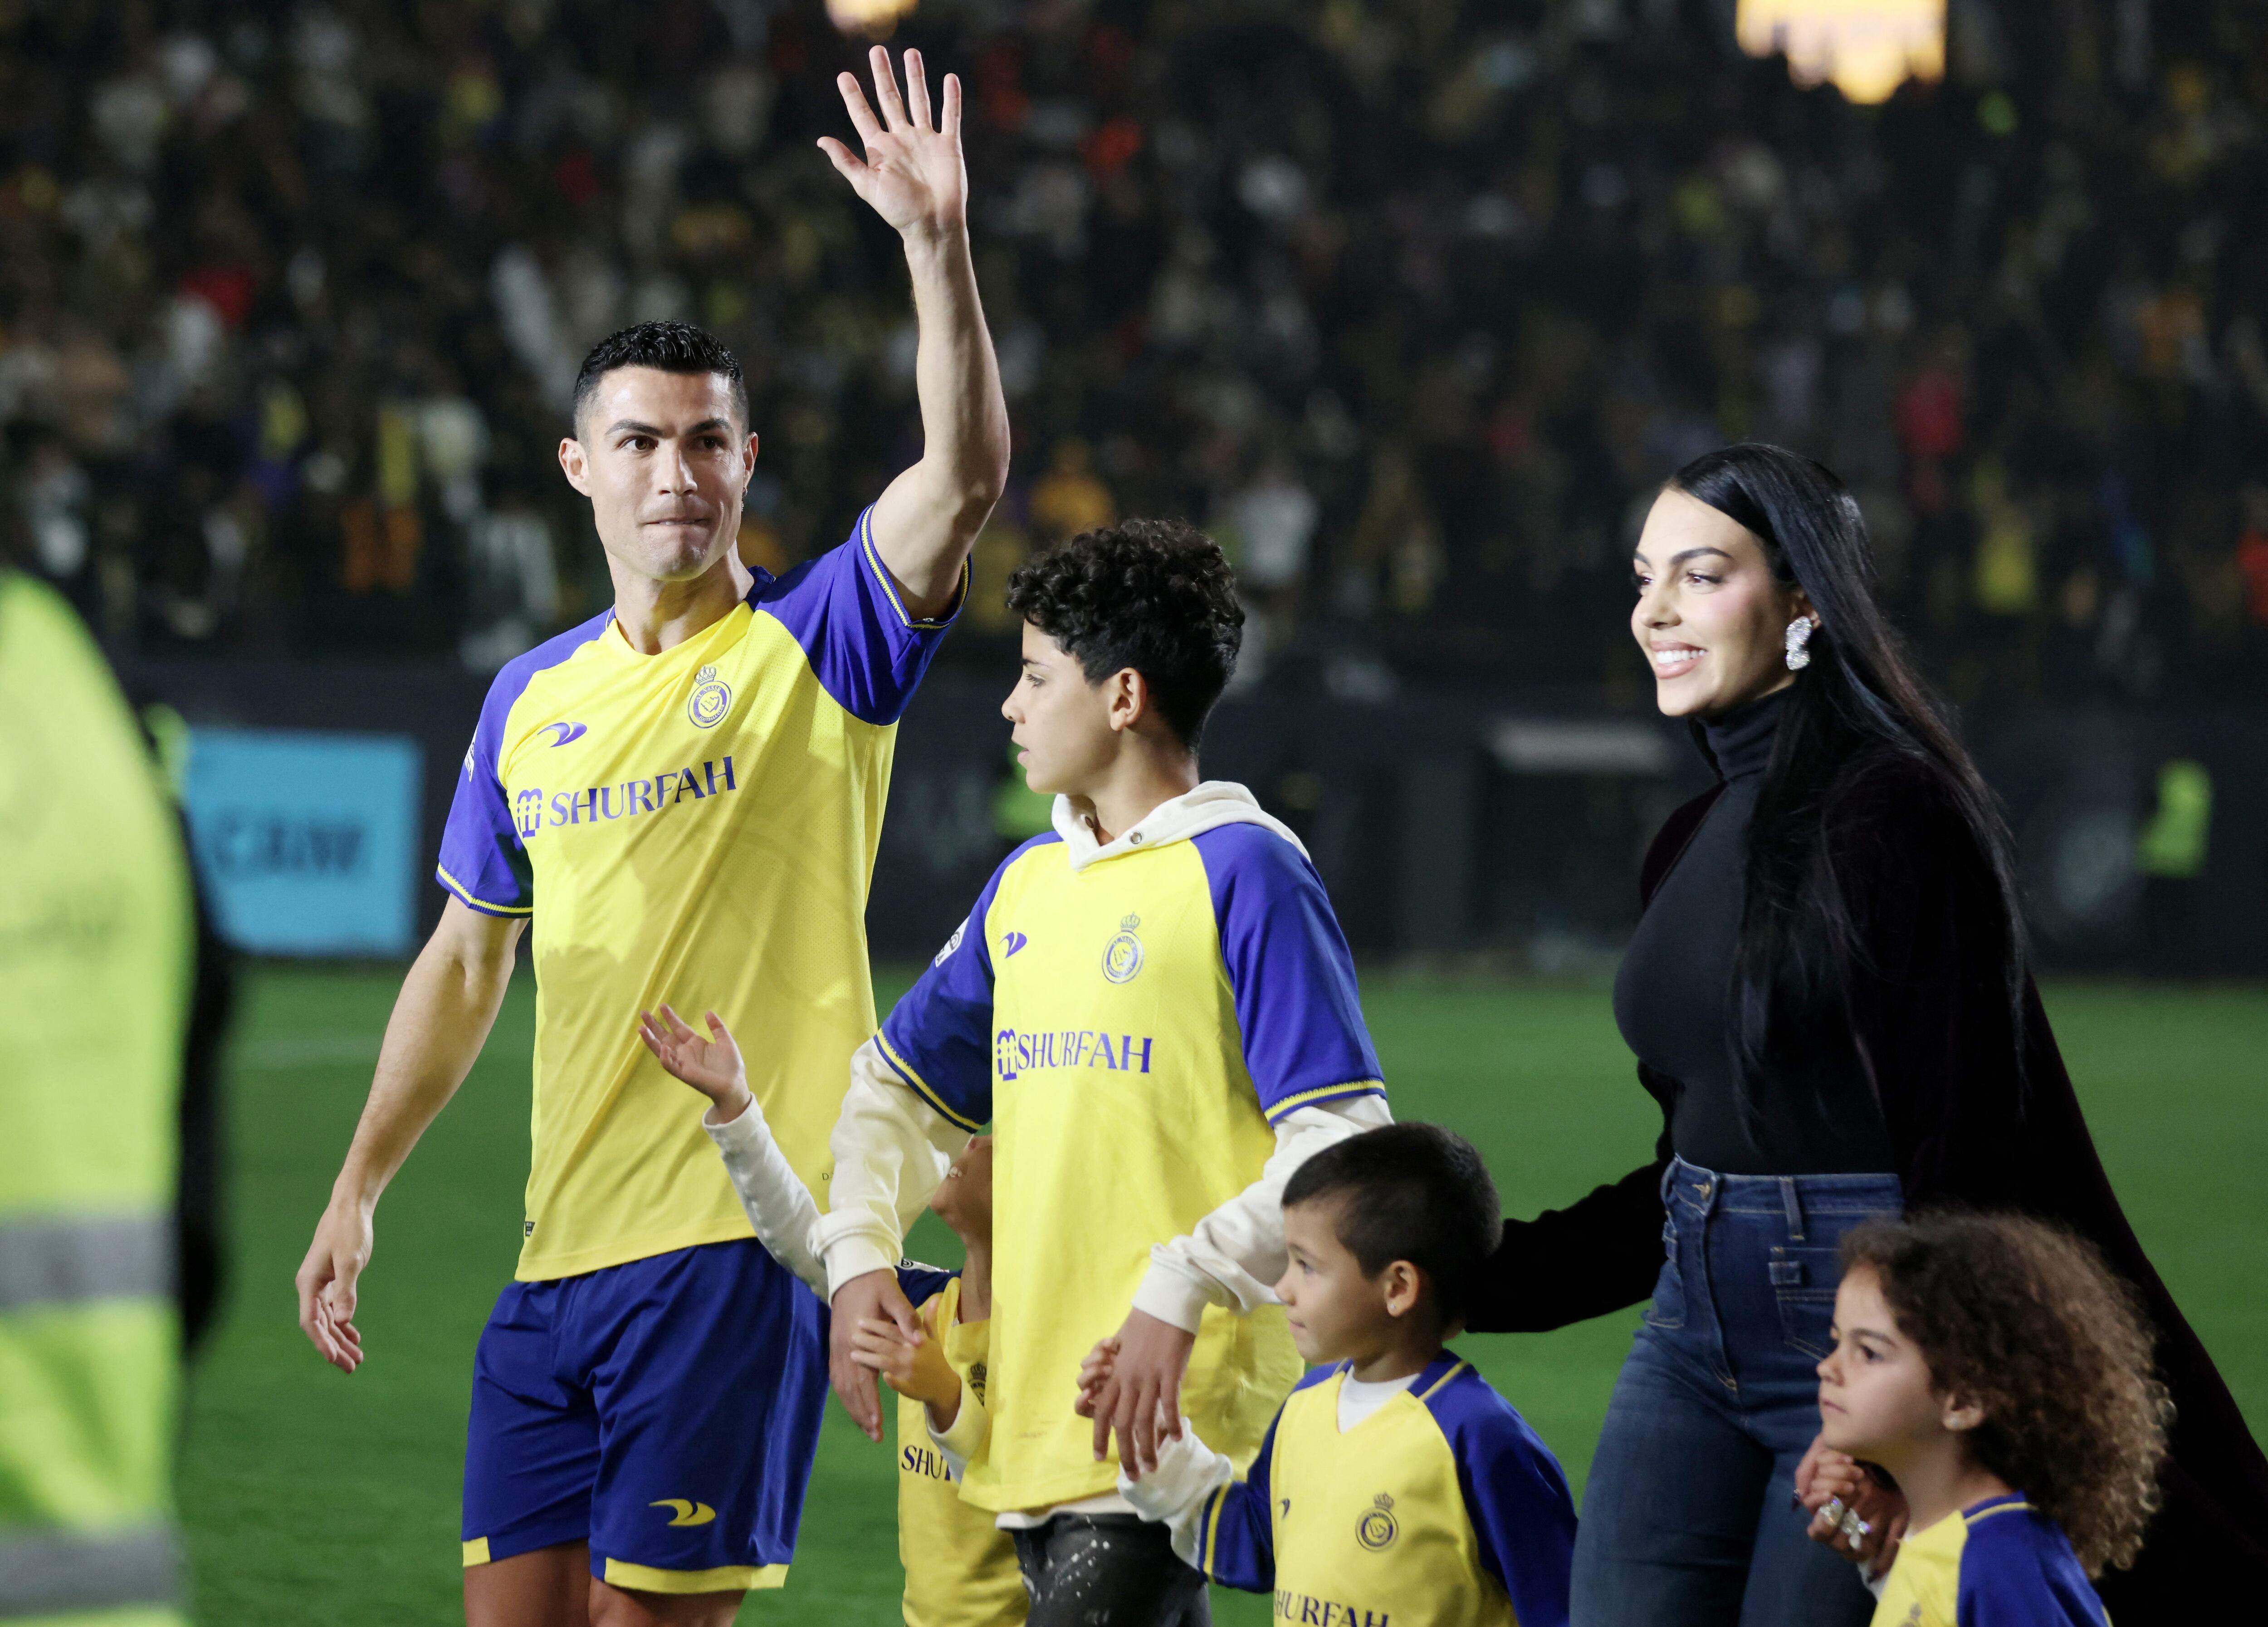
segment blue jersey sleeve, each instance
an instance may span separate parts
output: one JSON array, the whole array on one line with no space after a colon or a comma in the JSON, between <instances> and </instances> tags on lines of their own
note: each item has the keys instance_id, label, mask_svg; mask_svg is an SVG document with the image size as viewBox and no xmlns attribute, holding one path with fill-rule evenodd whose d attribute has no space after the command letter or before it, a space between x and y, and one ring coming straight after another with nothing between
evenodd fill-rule
<instances>
[{"instance_id":1,"label":"blue jersey sleeve","mask_svg":"<svg viewBox=\"0 0 2268 1627\"><path fill-rule=\"evenodd\" d=\"M1482 1564L1506 1588L1521 1627L1565 1627L1569 1620L1572 1561L1578 1520L1557 1460L1521 1417L1468 1366L1444 1382L1437 1381L1424 1399L1447 1438L1459 1471L1468 1519L1476 1535Z\"/></svg>"},{"instance_id":2,"label":"blue jersey sleeve","mask_svg":"<svg viewBox=\"0 0 2268 1627\"><path fill-rule=\"evenodd\" d=\"M967 565L952 607L942 619L920 619L910 616L873 543L872 506L860 515L850 540L776 579L761 574L749 597L752 608L777 619L803 649L819 681L837 703L865 722L879 725L893 724L902 716L967 594Z\"/></svg>"},{"instance_id":3,"label":"blue jersey sleeve","mask_svg":"<svg viewBox=\"0 0 2268 1627\"><path fill-rule=\"evenodd\" d=\"M1263 1110L1272 1123L1297 1108L1348 1096L1383 1093L1381 1067L1362 1014L1351 957L1319 875L1295 846L1263 826L1237 822L1193 837L1207 873L1222 953L1233 994L1246 1064Z\"/></svg>"},{"instance_id":4,"label":"blue jersey sleeve","mask_svg":"<svg viewBox=\"0 0 2268 1627\"><path fill-rule=\"evenodd\" d=\"M533 875L523 837L535 829L542 817L539 794L531 808L519 812L508 806L500 765L504 725L511 710L536 673L565 661L575 650L603 632L610 619L610 611L549 640L508 663L491 683L462 764L442 836L436 880L469 908L490 916L531 916L534 905Z\"/></svg>"},{"instance_id":5,"label":"blue jersey sleeve","mask_svg":"<svg viewBox=\"0 0 2268 1627\"><path fill-rule=\"evenodd\" d=\"M1961 1554L1955 1612L1958 1627L2107 1627L2105 1609L2060 1529L2019 1498L2007 1498L1970 1509L1962 1516L1968 1523Z\"/></svg>"},{"instance_id":6,"label":"blue jersey sleeve","mask_svg":"<svg viewBox=\"0 0 2268 1627\"><path fill-rule=\"evenodd\" d=\"M909 1303L919 1312L957 1276L960 1272L925 1265L910 1260L901 1260L895 1273L899 1289Z\"/></svg>"},{"instance_id":7,"label":"blue jersey sleeve","mask_svg":"<svg viewBox=\"0 0 2268 1627\"><path fill-rule=\"evenodd\" d=\"M948 1120L974 1133L991 1118L993 972L985 921L1005 875L1027 852L1061 839L1051 833L1023 843L994 872L967 917L911 990L899 1000L882 1024L876 1041L886 1060L905 1082Z\"/></svg>"}]
</instances>

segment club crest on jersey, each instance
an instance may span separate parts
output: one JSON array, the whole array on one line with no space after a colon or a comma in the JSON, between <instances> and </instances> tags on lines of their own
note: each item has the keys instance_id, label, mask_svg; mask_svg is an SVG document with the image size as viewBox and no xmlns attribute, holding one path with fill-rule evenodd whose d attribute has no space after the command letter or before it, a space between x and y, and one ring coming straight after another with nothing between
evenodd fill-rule
<instances>
[{"instance_id":1,"label":"club crest on jersey","mask_svg":"<svg viewBox=\"0 0 2268 1627\"><path fill-rule=\"evenodd\" d=\"M1140 924L1138 915L1130 914L1122 919L1121 931L1108 942L1102 958L1102 971L1107 980L1115 984L1127 983L1140 971L1144 960L1144 948L1136 932Z\"/></svg>"},{"instance_id":2,"label":"club crest on jersey","mask_svg":"<svg viewBox=\"0 0 2268 1627\"><path fill-rule=\"evenodd\" d=\"M696 676L695 687L688 699L687 710L690 721L703 729L713 727L725 717L732 704L732 690L718 675L716 667L711 665L701 667Z\"/></svg>"},{"instance_id":3,"label":"club crest on jersey","mask_svg":"<svg viewBox=\"0 0 2268 1627\"><path fill-rule=\"evenodd\" d=\"M1391 1512L1393 1502L1390 1495L1381 1492L1375 1498L1373 1508L1363 1514L1359 1522L1357 1535L1359 1542L1366 1549L1373 1551L1382 1550L1391 1545L1398 1535L1398 1526Z\"/></svg>"}]
</instances>

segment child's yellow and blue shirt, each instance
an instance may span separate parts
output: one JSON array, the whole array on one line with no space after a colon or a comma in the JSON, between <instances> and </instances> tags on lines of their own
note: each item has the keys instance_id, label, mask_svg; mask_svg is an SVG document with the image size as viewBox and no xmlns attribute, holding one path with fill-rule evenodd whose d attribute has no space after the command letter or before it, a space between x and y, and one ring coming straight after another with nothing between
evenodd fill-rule
<instances>
[{"instance_id":1,"label":"child's yellow and blue shirt","mask_svg":"<svg viewBox=\"0 0 2268 1627\"><path fill-rule=\"evenodd\" d=\"M984 887L965 924L882 1026L880 1049L909 1088L953 1123L972 1131L991 1120L996 1140L990 1434L969 1464L961 1495L993 1512L1043 1509L1115 1491L1116 1461L1094 1461L1089 1422L1074 1415L1081 1360L1124 1321L1156 1246L1183 1235L1259 1178L1275 1146L1271 1123L1302 1107L1382 1092L1378 1061L1363 1021L1351 961L1320 880L1302 851L1252 806L1253 817L1073 865L1059 835L1042 836L1013 851ZM1245 1316L1215 1304L1204 1309L1182 1391L1183 1411L1240 1464L1258 1448L1270 1417L1301 1371L1280 1307L1269 1304Z\"/></svg>"},{"instance_id":2,"label":"child's yellow and blue shirt","mask_svg":"<svg viewBox=\"0 0 2268 1627\"><path fill-rule=\"evenodd\" d=\"M2019 1493L1982 1501L1906 1537L1901 1545L1873 1617L1874 1627L2109 1627L2108 1615L2062 1530Z\"/></svg>"},{"instance_id":3,"label":"child's yellow and blue shirt","mask_svg":"<svg viewBox=\"0 0 2268 1627\"><path fill-rule=\"evenodd\" d=\"M1012 1538L988 1514L961 1499L959 1476L931 1438L924 1402L902 1395L897 1409L899 1551L906 1579L902 1606L906 1627L1019 1627L1027 1618L1028 1603ZM961 1379L963 1410L982 1409L986 1388L987 1322L959 1321L961 1276L907 1263L897 1271L901 1290L917 1309L928 1335L942 1343L946 1358Z\"/></svg>"},{"instance_id":4,"label":"child's yellow and blue shirt","mask_svg":"<svg viewBox=\"0 0 2268 1627\"><path fill-rule=\"evenodd\" d=\"M1348 1364L1313 1370L1285 1402L1245 1478L1221 1484L1195 1511L1193 1563L1214 1580L1248 1591L1273 1592L1277 1621L1338 1627L1565 1627L1577 1518L1561 1468L1543 1441L1469 1364L1445 1351L1404 1389L1344 1433L1339 1427L1339 1393Z\"/></svg>"},{"instance_id":5,"label":"child's yellow and blue shirt","mask_svg":"<svg viewBox=\"0 0 2268 1627\"><path fill-rule=\"evenodd\" d=\"M636 1013L666 1000L691 1012L713 1008L740 1034L762 1037L748 1051L749 1084L791 1164L823 1202L845 1058L873 1033L874 1012L863 919L900 718L947 625L909 617L875 549L868 510L846 543L776 579L761 571L745 601L683 643L651 657L630 646L608 611L505 665L492 684L466 759L439 850L438 880L468 907L489 915L533 917L532 950L538 986L530 1166L519 1278L561 1278L701 1244L751 1236L750 1224L684 1093L637 1040Z\"/></svg>"}]
</instances>

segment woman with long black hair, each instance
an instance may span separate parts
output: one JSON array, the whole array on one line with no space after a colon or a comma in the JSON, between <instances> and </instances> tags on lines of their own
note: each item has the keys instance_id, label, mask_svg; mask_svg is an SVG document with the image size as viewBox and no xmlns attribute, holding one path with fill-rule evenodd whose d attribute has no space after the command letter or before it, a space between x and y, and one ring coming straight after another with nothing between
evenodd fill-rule
<instances>
[{"instance_id":1,"label":"woman with long black hair","mask_svg":"<svg viewBox=\"0 0 2268 1627\"><path fill-rule=\"evenodd\" d=\"M1585 1496L1572 1601L1576 1627L1825 1627L1866 1622L1874 1606L1854 1568L1810 1540L1792 1490L1819 1427L1815 1365L1827 1351L1841 1235L1866 1217L1944 1202L2029 1211L2091 1239L2148 1309L2176 1415L2160 1512L2136 1569L2102 1579L2114 1620L2205 1619L2268 1584L2268 1467L2216 1371L2144 1255L2103 1174L2030 976L2009 839L1995 802L1941 708L1914 674L1876 599L1864 522L1842 482L1818 463L1772 446L1739 445L1696 459L1666 484L1636 548L1633 630L1654 672L1662 711L1688 718L1721 783L1669 817L1642 867L1644 912L1615 983L1615 1017L1665 1118L1653 1161L1565 1209L1507 1226L1469 1323L1477 1331L1543 1330L1652 1299L1611 1400Z\"/></svg>"}]
</instances>

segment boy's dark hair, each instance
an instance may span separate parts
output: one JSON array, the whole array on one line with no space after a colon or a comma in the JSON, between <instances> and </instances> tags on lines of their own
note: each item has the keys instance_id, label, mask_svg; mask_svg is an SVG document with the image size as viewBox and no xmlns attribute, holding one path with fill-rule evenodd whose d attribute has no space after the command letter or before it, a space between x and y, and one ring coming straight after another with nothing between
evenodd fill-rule
<instances>
[{"instance_id":1,"label":"boy's dark hair","mask_svg":"<svg viewBox=\"0 0 2268 1627\"><path fill-rule=\"evenodd\" d=\"M1007 607L1049 636L1077 659L1090 684L1130 666L1144 677L1161 718L1185 746L1196 749L1206 718L1234 671L1244 620L1229 566L1217 542L1183 521L1137 519L1079 534L1065 545L1021 565L1009 579Z\"/></svg>"},{"instance_id":2,"label":"boy's dark hair","mask_svg":"<svg viewBox=\"0 0 2268 1627\"><path fill-rule=\"evenodd\" d=\"M2091 1244L2067 1231L2025 1217L1952 1211L1864 1224L1845 1237L1843 1269L1871 1268L1900 1332L1919 1346L1936 1390L1981 1405L1985 1417L1968 1437L1975 1461L2016 1489L2061 1527L2088 1575L2132 1564L2160 1496L2156 1476L2172 1411L2165 1388L2153 1374L2153 1330L2133 1288L2110 1270Z\"/></svg>"},{"instance_id":3,"label":"boy's dark hair","mask_svg":"<svg viewBox=\"0 0 2268 1627\"><path fill-rule=\"evenodd\" d=\"M746 430L750 414L742 369L733 351L702 328L677 321L649 321L620 330L600 342L584 360L575 382L570 417L579 434L581 415L605 373L626 367L644 367L678 374L714 374L727 380L739 429Z\"/></svg>"},{"instance_id":4,"label":"boy's dark hair","mask_svg":"<svg viewBox=\"0 0 2268 1627\"><path fill-rule=\"evenodd\" d=\"M1355 1256L1366 1276L1373 1277L1397 1259L1417 1265L1431 1283L1436 1310L1444 1326L1462 1322L1476 1273L1498 1248L1503 1229L1497 1191L1478 1152L1466 1139L1438 1125L1411 1122L1383 1126L1339 1141L1300 1165L1287 1182L1282 1201L1286 1208L1326 1198L1344 1197L1335 1230L1339 1241Z\"/></svg>"}]
</instances>

